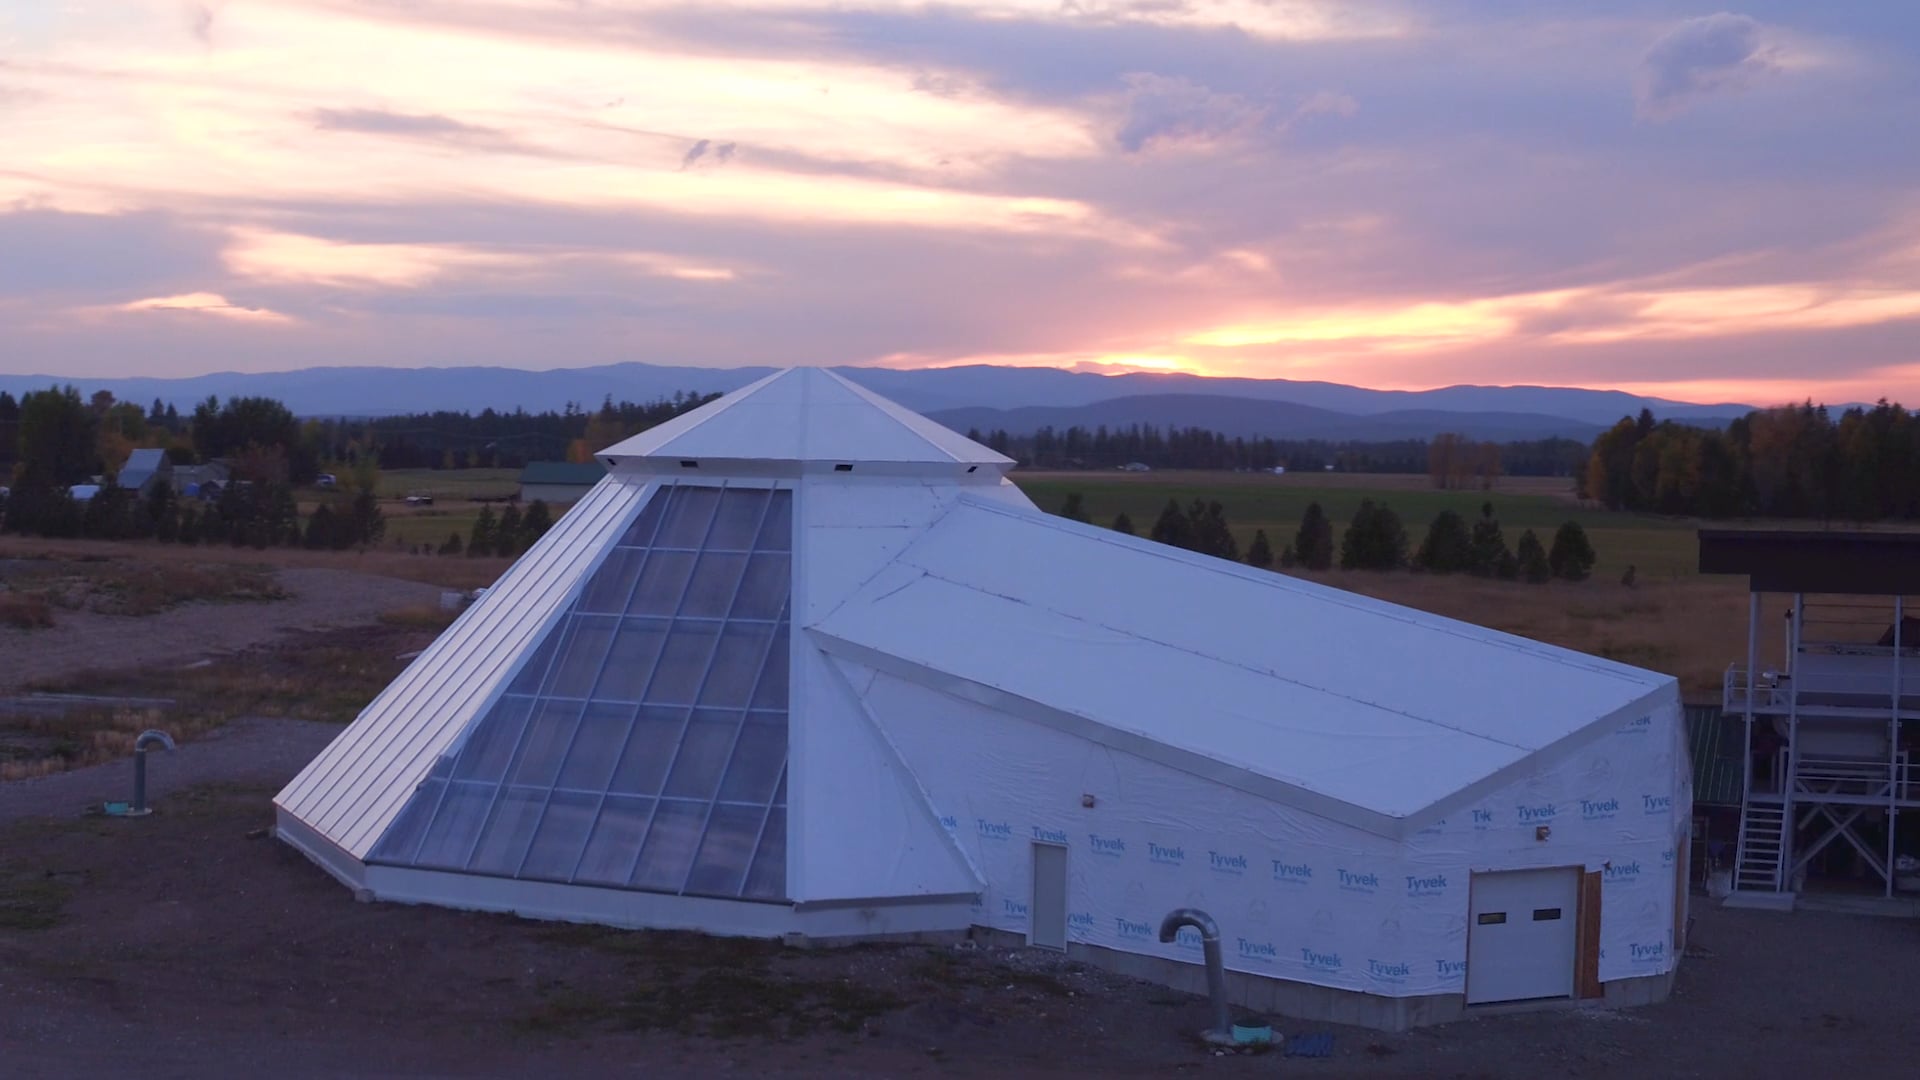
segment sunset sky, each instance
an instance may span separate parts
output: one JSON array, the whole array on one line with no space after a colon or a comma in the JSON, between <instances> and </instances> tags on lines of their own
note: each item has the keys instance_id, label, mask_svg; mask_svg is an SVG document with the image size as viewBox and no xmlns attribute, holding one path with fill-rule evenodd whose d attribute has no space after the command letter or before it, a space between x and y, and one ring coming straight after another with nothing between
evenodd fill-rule
<instances>
[{"instance_id":1,"label":"sunset sky","mask_svg":"<svg viewBox=\"0 0 1920 1080\"><path fill-rule=\"evenodd\" d=\"M1920 3L1745 1L1732 10L1630 0L988 0L976 4L825 0L0 0L0 372L116 376L354 364L573 367L629 360L707 365L992 363L1318 379L1400 389L1472 383L1608 386L1692 400L1920 399Z\"/></svg>"}]
</instances>

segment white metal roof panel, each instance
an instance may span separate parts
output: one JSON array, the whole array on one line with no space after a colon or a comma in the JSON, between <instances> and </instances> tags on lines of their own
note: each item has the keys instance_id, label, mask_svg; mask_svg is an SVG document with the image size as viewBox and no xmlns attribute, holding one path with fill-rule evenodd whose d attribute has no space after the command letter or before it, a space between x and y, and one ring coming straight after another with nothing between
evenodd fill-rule
<instances>
[{"instance_id":1,"label":"white metal roof panel","mask_svg":"<svg viewBox=\"0 0 1920 1080\"><path fill-rule=\"evenodd\" d=\"M903 661L928 678L958 679L1138 737L1204 761L1222 763L1379 817L1402 818L1673 687L1671 678L1305 582L1042 515L966 498L850 601L814 627L823 644Z\"/></svg>"},{"instance_id":2,"label":"white metal roof panel","mask_svg":"<svg viewBox=\"0 0 1920 1080\"><path fill-rule=\"evenodd\" d=\"M602 459L726 460L768 462L823 462L856 464L973 464L1005 469L1011 460L858 386L831 371L814 367L783 370L600 452Z\"/></svg>"}]
</instances>

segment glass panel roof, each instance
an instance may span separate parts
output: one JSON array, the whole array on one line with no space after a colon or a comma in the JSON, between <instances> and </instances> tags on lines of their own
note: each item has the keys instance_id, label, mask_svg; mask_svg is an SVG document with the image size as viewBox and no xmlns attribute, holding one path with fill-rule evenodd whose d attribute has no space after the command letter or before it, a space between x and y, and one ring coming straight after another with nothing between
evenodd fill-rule
<instances>
[{"instance_id":1,"label":"glass panel roof","mask_svg":"<svg viewBox=\"0 0 1920 1080\"><path fill-rule=\"evenodd\" d=\"M375 863L681 894L771 900L785 898L785 782L787 739L791 491L780 489L679 485L660 488L642 507L573 604L529 654L504 694L435 767L369 856Z\"/></svg>"}]
</instances>

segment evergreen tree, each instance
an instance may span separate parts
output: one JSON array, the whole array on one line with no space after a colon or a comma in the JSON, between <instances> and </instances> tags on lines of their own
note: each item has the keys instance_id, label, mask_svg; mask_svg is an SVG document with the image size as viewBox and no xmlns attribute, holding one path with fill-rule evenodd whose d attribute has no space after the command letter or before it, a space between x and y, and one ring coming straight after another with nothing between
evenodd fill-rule
<instances>
[{"instance_id":1,"label":"evergreen tree","mask_svg":"<svg viewBox=\"0 0 1920 1080\"><path fill-rule=\"evenodd\" d=\"M1116 516L1112 525L1113 530L1129 536L1136 536L1136 529L1130 518L1124 511Z\"/></svg>"},{"instance_id":2,"label":"evergreen tree","mask_svg":"<svg viewBox=\"0 0 1920 1080\"><path fill-rule=\"evenodd\" d=\"M304 547L315 550L330 549L335 546L335 537L338 530L337 517L329 505L323 503L315 508L308 521L304 539Z\"/></svg>"},{"instance_id":3,"label":"evergreen tree","mask_svg":"<svg viewBox=\"0 0 1920 1080\"><path fill-rule=\"evenodd\" d=\"M1299 564L1309 570L1326 570L1332 566L1335 551L1332 526L1318 502L1313 502L1305 510L1293 547Z\"/></svg>"},{"instance_id":4,"label":"evergreen tree","mask_svg":"<svg viewBox=\"0 0 1920 1080\"><path fill-rule=\"evenodd\" d=\"M1396 514L1388 508L1369 500L1362 501L1343 537L1341 555L1341 569L1388 570L1398 568L1405 562L1407 542L1404 528Z\"/></svg>"},{"instance_id":5,"label":"evergreen tree","mask_svg":"<svg viewBox=\"0 0 1920 1080\"><path fill-rule=\"evenodd\" d=\"M98 418L73 386L26 393L19 403L18 438L21 484L62 488L84 482L98 470L97 443Z\"/></svg>"},{"instance_id":6,"label":"evergreen tree","mask_svg":"<svg viewBox=\"0 0 1920 1080\"><path fill-rule=\"evenodd\" d=\"M1585 580L1589 576L1596 561L1596 555L1582 527L1576 521L1568 521L1562 525L1556 533L1549 552L1548 561L1553 577L1571 581Z\"/></svg>"},{"instance_id":7,"label":"evergreen tree","mask_svg":"<svg viewBox=\"0 0 1920 1080\"><path fill-rule=\"evenodd\" d=\"M1283 550L1279 559L1279 566L1283 569L1292 569L1296 567L1298 559L1293 545L1287 545Z\"/></svg>"},{"instance_id":8,"label":"evergreen tree","mask_svg":"<svg viewBox=\"0 0 1920 1080\"><path fill-rule=\"evenodd\" d=\"M202 515L195 503L183 503L180 509L176 537L179 544L194 545L201 541L201 525Z\"/></svg>"},{"instance_id":9,"label":"evergreen tree","mask_svg":"<svg viewBox=\"0 0 1920 1080\"><path fill-rule=\"evenodd\" d=\"M154 533L157 539L164 543L174 543L179 539L182 509L178 500L170 497L164 500L154 500L160 507L158 515L154 520ZM155 493L171 495L169 489L163 486Z\"/></svg>"},{"instance_id":10,"label":"evergreen tree","mask_svg":"<svg viewBox=\"0 0 1920 1080\"><path fill-rule=\"evenodd\" d=\"M450 533L448 540L440 546L437 552L441 555L459 555L462 551L462 542L459 532Z\"/></svg>"},{"instance_id":11,"label":"evergreen tree","mask_svg":"<svg viewBox=\"0 0 1920 1080\"><path fill-rule=\"evenodd\" d=\"M491 556L497 548L496 519L491 506L485 505L474 523L467 546L467 554L472 557Z\"/></svg>"},{"instance_id":12,"label":"evergreen tree","mask_svg":"<svg viewBox=\"0 0 1920 1080\"><path fill-rule=\"evenodd\" d=\"M1483 503L1480 518L1473 527L1471 542L1472 565L1471 570L1476 576L1487 577L1499 576L1502 566L1513 558L1505 544L1502 529L1494 516L1491 502Z\"/></svg>"},{"instance_id":13,"label":"evergreen tree","mask_svg":"<svg viewBox=\"0 0 1920 1080\"><path fill-rule=\"evenodd\" d=\"M1474 552L1472 538L1460 514L1450 509L1441 511L1434 519L1425 538L1414 556L1414 567L1439 575L1467 571L1472 567Z\"/></svg>"},{"instance_id":14,"label":"evergreen tree","mask_svg":"<svg viewBox=\"0 0 1920 1080\"><path fill-rule=\"evenodd\" d=\"M1196 498L1188 509L1189 530L1192 540L1191 549L1203 554L1235 561L1239 558L1238 546L1225 516L1222 504L1217 501L1206 502Z\"/></svg>"},{"instance_id":15,"label":"evergreen tree","mask_svg":"<svg viewBox=\"0 0 1920 1080\"><path fill-rule=\"evenodd\" d=\"M513 557L518 555L522 549L521 544L522 539L521 532L522 520L519 508L510 502L501 515L494 534L495 548L494 553L502 557Z\"/></svg>"},{"instance_id":16,"label":"evergreen tree","mask_svg":"<svg viewBox=\"0 0 1920 1080\"><path fill-rule=\"evenodd\" d=\"M353 497L349 505L349 528L338 530L345 542L336 541L336 547L376 544L385 534L385 524L383 512L379 508L377 496L371 486L362 486L361 490Z\"/></svg>"},{"instance_id":17,"label":"evergreen tree","mask_svg":"<svg viewBox=\"0 0 1920 1080\"><path fill-rule=\"evenodd\" d=\"M1085 508L1082 494L1078 492L1070 492L1066 496L1058 515L1073 521L1085 523L1090 523L1091 519Z\"/></svg>"},{"instance_id":18,"label":"evergreen tree","mask_svg":"<svg viewBox=\"0 0 1920 1080\"><path fill-rule=\"evenodd\" d=\"M529 506L522 520L521 529L523 536L522 550L529 548L536 543L551 529L553 522L550 509L544 501L535 499Z\"/></svg>"},{"instance_id":19,"label":"evergreen tree","mask_svg":"<svg viewBox=\"0 0 1920 1080\"><path fill-rule=\"evenodd\" d=\"M291 484L277 483L268 486L265 492L266 503L262 517L265 542L271 545L299 546L303 542L297 502Z\"/></svg>"},{"instance_id":20,"label":"evergreen tree","mask_svg":"<svg viewBox=\"0 0 1920 1080\"><path fill-rule=\"evenodd\" d=\"M1518 560L1514 553L1502 547L1499 559L1494 570L1494 576L1501 580L1510 581L1515 580L1519 573L1519 565Z\"/></svg>"},{"instance_id":21,"label":"evergreen tree","mask_svg":"<svg viewBox=\"0 0 1920 1080\"><path fill-rule=\"evenodd\" d=\"M1546 583L1553 575L1545 548L1532 529L1524 531L1517 545L1517 572L1524 581L1533 584Z\"/></svg>"},{"instance_id":22,"label":"evergreen tree","mask_svg":"<svg viewBox=\"0 0 1920 1080\"><path fill-rule=\"evenodd\" d=\"M1272 568L1274 561L1274 555L1264 530L1257 530L1247 552L1246 561L1250 566L1262 569Z\"/></svg>"},{"instance_id":23,"label":"evergreen tree","mask_svg":"<svg viewBox=\"0 0 1920 1080\"><path fill-rule=\"evenodd\" d=\"M6 477L10 472L11 463L16 459L19 448L19 404L9 392L0 389L0 477Z\"/></svg>"},{"instance_id":24,"label":"evergreen tree","mask_svg":"<svg viewBox=\"0 0 1920 1080\"><path fill-rule=\"evenodd\" d=\"M1150 534L1151 540L1180 548L1192 550L1195 546L1190 519L1180 508L1176 500L1170 499L1157 520Z\"/></svg>"}]
</instances>

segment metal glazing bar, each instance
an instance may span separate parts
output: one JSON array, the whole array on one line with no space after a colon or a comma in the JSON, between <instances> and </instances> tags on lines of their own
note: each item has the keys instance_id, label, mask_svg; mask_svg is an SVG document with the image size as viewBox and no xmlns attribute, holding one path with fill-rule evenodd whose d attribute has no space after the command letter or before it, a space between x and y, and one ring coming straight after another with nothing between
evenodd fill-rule
<instances>
[{"instance_id":1,"label":"metal glazing bar","mask_svg":"<svg viewBox=\"0 0 1920 1080\"><path fill-rule=\"evenodd\" d=\"M740 881L733 895L744 897L746 884L764 843L768 823L787 775L787 764L783 763L780 773L773 788L773 794L762 815L760 827L756 834L753 848L742 871Z\"/></svg>"},{"instance_id":2,"label":"metal glazing bar","mask_svg":"<svg viewBox=\"0 0 1920 1080\"><path fill-rule=\"evenodd\" d=\"M656 793L649 811L646 825L623 880L630 886L643 854L653 841L652 828L657 817L667 781L671 778L673 765L677 762L679 750L691 726L692 710L690 706L685 711L681 729L666 767L661 776L661 791ZM697 559L690 570L674 605L675 618L669 618L666 636L662 641L662 660L669 640L671 640L678 611L684 607L697 566ZM702 548L710 537L727 485L724 479L719 485L710 516L702 533ZM649 676L648 686L642 690L642 701L660 672L660 662L656 661L654 669ZM578 867L577 862L574 870L577 875ZM698 485L709 488L714 485Z\"/></svg>"},{"instance_id":3,"label":"metal glazing bar","mask_svg":"<svg viewBox=\"0 0 1920 1080\"><path fill-rule=\"evenodd\" d=\"M750 714L753 700L766 676L767 665L779 633L775 630L768 634L766 644L762 651L752 686L748 688L745 704L739 710L739 719L734 736L722 761L712 801L709 805L707 816L702 825L700 848L704 846L718 803L720 791L724 786L734 756L737 752ZM696 859L689 863L687 875L683 880L681 891L684 894L698 862L699 847L696 847ZM783 604L781 610L783 615L790 615L791 596L789 587L789 597ZM750 851L745 862L750 869L753 855ZM736 589L735 603L738 598Z\"/></svg>"},{"instance_id":4,"label":"metal glazing bar","mask_svg":"<svg viewBox=\"0 0 1920 1080\"><path fill-rule=\"evenodd\" d=\"M661 659L664 655L667 637L671 635L672 617L664 619L667 627L662 636L660 650L655 656L653 669L649 671L646 684L641 687L639 700L635 702L627 732L614 754L615 771L631 743L638 726L638 717L648 691L657 677ZM586 850L591 846L591 840L601 821L607 801L611 794L612 776L610 772L607 790L602 791L573 864L565 879L569 883L576 881ZM650 796L634 796L650 798L651 805L648 812L648 820L641 833L642 845L651 826L652 816L657 810L659 793L655 792ZM640 579L636 574L634 590L630 591L621 619L623 626L626 619L634 617L631 613L631 606ZM660 526L664 523L668 507L663 507L662 513L649 540L658 536ZM676 601L676 607L681 603L693 577L690 569L687 580L682 587L682 599ZM643 548L646 560L650 561L655 548ZM675 491L682 485L670 485L664 490ZM719 510L717 499L714 514ZM630 865L628 877L632 876ZM709 519L708 530L712 529Z\"/></svg>"},{"instance_id":5,"label":"metal glazing bar","mask_svg":"<svg viewBox=\"0 0 1920 1080\"><path fill-rule=\"evenodd\" d=\"M601 791L586 832L583 836L567 879L570 882L578 872L581 861L583 861L585 852L590 842L592 834L597 827L610 791ZM655 673L650 671L648 679L648 687L643 687L641 693L641 700L636 702L633 717L628 730L627 739L623 741L620 753L624 756L627 741L631 739L634 728L637 724L638 712L643 706L646 690L650 687ZM657 672L660 658L664 655L666 638L671 635L674 624L677 620L677 616L670 616L666 619L667 629L661 643L661 653L655 657L655 672ZM713 525L717 520L720 506L728 489L727 485L723 481L720 498L715 502L714 517L709 521L708 532L710 535ZM687 584L683 586L682 598L676 603L676 608L684 604L686 593L689 591L694 569L697 569L697 554L694 567L690 567ZM766 504L771 501L771 493L769 489L767 498L763 500L760 515L756 520L756 536L760 521L764 520L766 512ZM633 597L637 592L638 576L636 574L635 587L630 592L626 604L623 608L623 612L630 610ZM724 633L724 617L718 621L722 624L716 631L716 649L719 635ZM737 579L735 587L735 598L737 598L740 583ZM745 567L743 563L741 577L745 576ZM665 776L664 774L662 784L664 789ZM694 706L688 704L689 711ZM658 794L656 792L656 809ZM740 489L744 490L756 490L754 489ZM664 520L664 513L661 519ZM616 758L616 763L620 759Z\"/></svg>"},{"instance_id":6,"label":"metal glazing bar","mask_svg":"<svg viewBox=\"0 0 1920 1080\"><path fill-rule=\"evenodd\" d=\"M469 735L456 756L434 808L415 843L413 853L403 865L416 865L426 838L441 813L452 790L460 764L472 750L476 739ZM539 705L538 688L551 676L554 664L558 661L565 638L572 625L572 615L571 610L561 615L549 632L563 637L548 656L546 667L531 699L516 740L516 750ZM471 722L477 726L487 724L509 695L503 693L486 712ZM514 760L511 754L503 767L501 778L495 785L494 800L499 798L499 791ZM490 801L481 821L481 828L475 832L475 846L491 815L494 803ZM467 859L460 862L463 868L471 859L474 849L470 847ZM531 645L536 651L541 643L536 641ZM475 786L484 786L486 782L481 780Z\"/></svg>"},{"instance_id":7,"label":"metal glazing bar","mask_svg":"<svg viewBox=\"0 0 1920 1080\"><path fill-rule=\"evenodd\" d=\"M585 711L593 705L596 692L604 679L612 653L612 646L621 633L626 615L651 556L651 552L641 551L638 565L633 570L627 593L613 618L613 628L608 638L606 648L576 712L565 746L560 753L553 783L548 789L526 847L513 872L515 878L521 877L551 805L554 792L558 786L559 777L575 747L584 722ZM575 865L583 856L593 828L597 825L600 810L606 794L603 790L576 854ZM629 723L637 721L638 709L637 703ZM664 520L667 508L663 507L659 520Z\"/></svg>"},{"instance_id":8,"label":"metal glazing bar","mask_svg":"<svg viewBox=\"0 0 1920 1080\"><path fill-rule=\"evenodd\" d=\"M747 703L738 710L737 727L726 756L722 759L713 791L709 792L707 812L678 892L684 894L698 860L699 853L704 846L713 815L713 799L717 798L720 785L724 782L726 769L745 723L748 708L751 704L751 690ZM724 621L716 631L705 669L693 694L694 703L689 709L697 710L713 673L714 663L718 655L720 642L725 638L726 625ZM738 602L751 557L752 540L749 540L749 552L743 560L726 608L729 614ZM756 538L774 500L770 493L763 501L753 529ZM662 784L672 779L672 765L676 764L680 747L676 747L674 762L670 764ZM686 737L683 732L681 748ZM765 656L763 652L762 663L764 668ZM693 714L689 711L689 724ZM682 606L686 603L683 595Z\"/></svg>"}]
</instances>

